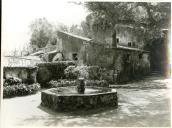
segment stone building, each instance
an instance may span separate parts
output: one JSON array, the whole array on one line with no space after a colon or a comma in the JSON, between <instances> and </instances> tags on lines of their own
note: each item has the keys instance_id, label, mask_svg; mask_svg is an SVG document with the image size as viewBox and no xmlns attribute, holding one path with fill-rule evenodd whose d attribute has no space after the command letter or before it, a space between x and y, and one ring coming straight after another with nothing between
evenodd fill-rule
<instances>
[{"instance_id":1,"label":"stone building","mask_svg":"<svg viewBox=\"0 0 172 128\"><path fill-rule=\"evenodd\" d=\"M86 46L90 44L91 43L91 39L75 35L74 35L70 33L58 31L59 42L58 40L57 44L57 48L58 46L57 51L63 52L62 53L65 61L66 60L74 60L78 62L78 65L81 65L86 64L87 60L86 62Z\"/></svg>"},{"instance_id":2,"label":"stone building","mask_svg":"<svg viewBox=\"0 0 172 128\"><path fill-rule=\"evenodd\" d=\"M130 27L129 28L128 27L124 26L120 31L120 29L116 29L116 33L115 37L109 30L109 34L105 33L107 34L103 36L100 36L103 34L99 33L98 32L94 39L91 39L79 36L74 35L70 33L58 31L59 42L57 43L58 51L62 52L63 56L64 56L65 60L75 60L78 64L79 65L97 65L104 68L108 69L110 74L112 75L114 80L120 82L124 82L148 73L150 68L149 56L149 52L139 49L143 46L139 45L143 42L137 42L137 39L133 34ZM126 30L123 28L128 28Z\"/></svg>"},{"instance_id":3,"label":"stone building","mask_svg":"<svg viewBox=\"0 0 172 128\"><path fill-rule=\"evenodd\" d=\"M142 49L143 47L143 42L141 38L137 36L135 31L134 30L133 26L129 25L117 24L115 27L115 35L114 33L114 29L112 28L110 28L103 30L92 31L91 38L101 43L105 44L110 47L115 47L116 45L120 45L124 46L137 48ZM142 29L139 30L142 31Z\"/></svg>"}]
</instances>

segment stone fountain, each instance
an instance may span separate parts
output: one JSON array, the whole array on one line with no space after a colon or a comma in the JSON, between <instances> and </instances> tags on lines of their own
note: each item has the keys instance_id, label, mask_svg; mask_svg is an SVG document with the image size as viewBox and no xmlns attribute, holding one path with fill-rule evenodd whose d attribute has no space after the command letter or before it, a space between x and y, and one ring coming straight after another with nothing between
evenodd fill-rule
<instances>
[{"instance_id":1,"label":"stone fountain","mask_svg":"<svg viewBox=\"0 0 172 128\"><path fill-rule=\"evenodd\" d=\"M117 107L118 103L117 93L115 89L104 88L96 87L85 87L85 82L83 78L79 78L77 84L78 82L77 86L63 87L49 89L41 93L41 105L47 107L56 111L70 111L84 109L91 109L105 107Z\"/></svg>"}]
</instances>

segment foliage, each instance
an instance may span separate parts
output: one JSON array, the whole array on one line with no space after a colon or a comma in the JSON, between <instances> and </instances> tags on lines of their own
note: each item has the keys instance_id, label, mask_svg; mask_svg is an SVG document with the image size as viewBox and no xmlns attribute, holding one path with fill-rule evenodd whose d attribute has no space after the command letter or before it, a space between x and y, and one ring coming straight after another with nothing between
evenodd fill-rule
<instances>
[{"instance_id":1,"label":"foliage","mask_svg":"<svg viewBox=\"0 0 172 128\"><path fill-rule=\"evenodd\" d=\"M119 24L124 24L133 25L135 34L138 34L138 36L143 37L142 40L147 41L147 40L156 38L160 36L160 30L165 27L165 28L169 27L170 22L171 18L171 5L172 4L163 2L157 3L136 2L133 3L131 2L86 2L85 5L91 13L87 16L85 23L84 21L81 26L82 26L84 31L90 33L87 35L91 36L93 32L102 31L107 30L105 29L114 28L115 30L115 25L121 23Z\"/></svg>"},{"instance_id":2,"label":"foliage","mask_svg":"<svg viewBox=\"0 0 172 128\"><path fill-rule=\"evenodd\" d=\"M54 44L53 40L54 42L54 37L53 33L54 29L53 31L53 26L48 22L46 18L38 18L40 19L36 19L35 22L34 20L30 26L31 32L31 37L30 41L31 45L35 45L39 48L45 47L47 43L52 41Z\"/></svg>"},{"instance_id":3,"label":"foliage","mask_svg":"<svg viewBox=\"0 0 172 128\"><path fill-rule=\"evenodd\" d=\"M31 33L30 43L33 48L33 45L35 45L39 48L41 48L45 47L48 43L52 45L56 45L57 41L57 30L66 31L68 31L68 27L64 25L59 23L57 26L52 24L45 18L41 18L37 19L31 23L30 27Z\"/></svg>"},{"instance_id":4,"label":"foliage","mask_svg":"<svg viewBox=\"0 0 172 128\"><path fill-rule=\"evenodd\" d=\"M77 35L81 36L85 36L85 35L81 26L77 25L75 25L73 24L70 28L69 32L74 34Z\"/></svg>"},{"instance_id":5,"label":"foliage","mask_svg":"<svg viewBox=\"0 0 172 128\"><path fill-rule=\"evenodd\" d=\"M71 65L75 65L75 62L71 61L57 61L59 62L43 63L39 63L38 66L39 67L38 70L37 77L38 83L44 84L44 83L48 82L53 79L57 79L56 80L58 79L65 78L64 71L67 67Z\"/></svg>"},{"instance_id":6,"label":"foliage","mask_svg":"<svg viewBox=\"0 0 172 128\"><path fill-rule=\"evenodd\" d=\"M86 66L75 66L77 67L73 66L70 66L66 68L65 71L65 75L67 79L76 79L80 77L82 77L86 79L88 79L89 76L88 71L88 67Z\"/></svg>"},{"instance_id":7,"label":"foliage","mask_svg":"<svg viewBox=\"0 0 172 128\"><path fill-rule=\"evenodd\" d=\"M3 86L7 86L12 85L21 84L22 82L22 80L16 77L9 77L5 79L4 80Z\"/></svg>"},{"instance_id":8,"label":"foliage","mask_svg":"<svg viewBox=\"0 0 172 128\"><path fill-rule=\"evenodd\" d=\"M5 86L3 88L3 96L4 98L16 96L22 96L36 93L40 88L40 85L37 83L35 83L30 85L22 84L13 85Z\"/></svg>"},{"instance_id":9,"label":"foliage","mask_svg":"<svg viewBox=\"0 0 172 128\"><path fill-rule=\"evenodd\" d=\"M64 72L65 72L65 77L68 79L76 79L80 77L82 77L86 79L93 80L108 80L106 81L111 82L109 78L108 70L101 68L97 66L70 66L66 68Z\"/></svg>"},{"instance_id":10,"label":"foliage","mask_svg":"<svg viewBox=\"0 0 172 128\"><path fill-rule=\"evenodd\" d=\"M57 32L58 30L66 32L70 32L77 35L83 35L83 32L81 28L77 25L73 25L70 27L67 26L61 23L59 23L56 25L51 24L46 18L39 18L32 22L30 26L31 34L30 42L31 46L35 45L39 48L41 48L45 47L48 43L54 45L56 45L57 41Z\"/></svg>"},{"instance_id":11,"label":"foliage","mask_svg":"<svg viewBox=\"0 0 172 128\"><path fill-rule=\"evenodd\" d=\"M57 27L57 31L58 30L66 32L69 32L69 30L68 26L65 25L61 23L58 23Z\"/></svg>"},{"instance_id":12,"label":"foliage","mask_svg":"<svg viewBox=\"0 0 172 128\"><path fill-rule=\"evenodd\" d=\"M79 73L74 70L75 68L75 66L69 66L64 70L65 76L67 79L77 79L78 74Z\"/></svg>"},{"instance_id":13,"label":"foliage","mask_svg":"<svg viewBox=\"0 0 172 128\"><path fill-rule=\"evenodd\" d=\"M93 86L102 87L109 87L109 85L107 81L105 80L86 80L85 84L87 85L85 86L92 86L95 87Z\"/></svg>"}]
</instances>

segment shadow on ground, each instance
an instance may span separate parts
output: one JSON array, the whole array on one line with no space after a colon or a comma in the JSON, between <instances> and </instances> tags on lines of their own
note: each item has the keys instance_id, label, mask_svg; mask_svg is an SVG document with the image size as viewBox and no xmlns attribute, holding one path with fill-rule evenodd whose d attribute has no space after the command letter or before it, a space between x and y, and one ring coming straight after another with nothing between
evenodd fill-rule
<instances>
[{"instance_id":1,"label":"shadow on ground","mask_svg":"<svg viewBox=\"0 0 172 128\"><path fill-rule=\"evenodd\" d=\"M72 112L55 112L47 108L40 106L41 100L41 94L40 92L34 95L27 96L21 97L17 97L9 99L4 99L3 101L4 123L13 125L14 126L65 126L63 127L71 126L69 127L76 126L90 126L94 127L97 126L102 127L107 126L116 127L114 126L121 127L170 127L170 117L171 113L170 108L171 110L170 97L171 89L142 89L138 88L134 89L123 89L119 88L121 89L117 89L119 101L118 107L117 109L113 108L93 109L95 110ZM150 79L152 78L139 82L129 84L133 85L144 86L150 84L152 84L151 81L159 83L165 83L165 85L169 86L169 81L165 79Z\"/></svg>"}]
</instances>

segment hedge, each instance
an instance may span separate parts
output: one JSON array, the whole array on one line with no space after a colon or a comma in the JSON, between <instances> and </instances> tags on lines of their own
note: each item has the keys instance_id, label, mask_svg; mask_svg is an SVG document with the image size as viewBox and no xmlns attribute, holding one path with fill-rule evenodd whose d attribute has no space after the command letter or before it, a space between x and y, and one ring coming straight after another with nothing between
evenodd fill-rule
<instances>
[{"instance_id":1,"label":"hedge","mask_svg":"<svg viewBox=\"0 0 172 128\"><path fill-rule=\"evenodd\" d=\"M35 83L30 85L24 84L13 85L5 86L3 88L3 98L5 98L17 96L22 96L36 93L40 88L40 85L37 83Z\"/></svg>"},{"instance_id":2,"label":"hedge","mask_svg":"<svg viewBox=\"0 0 172 128\"><path fill-rule=\"evenodd\" d=\"M42 83L40 84L46 83L53 79L57 80L58 79L65 78L64 71L69 65L75 65L75 62L71 61L59 61L57 62L53 62L41 63L37 64L38 68L37 79L38 83Z\"/></svg>"}]
</instances>

